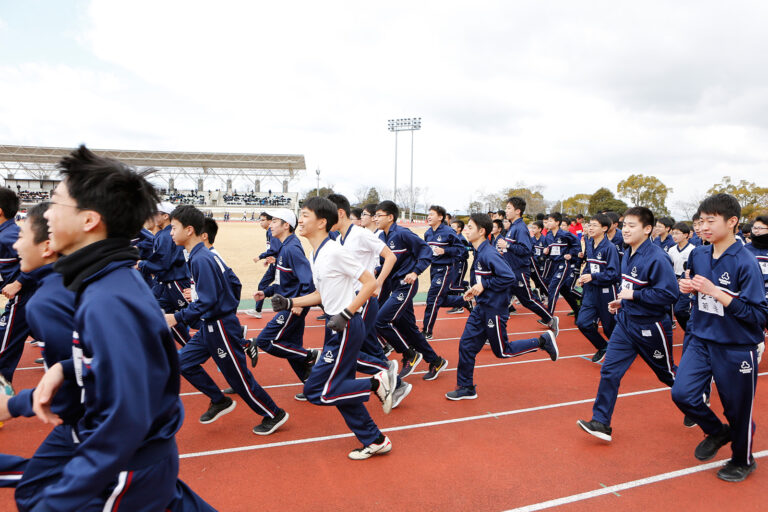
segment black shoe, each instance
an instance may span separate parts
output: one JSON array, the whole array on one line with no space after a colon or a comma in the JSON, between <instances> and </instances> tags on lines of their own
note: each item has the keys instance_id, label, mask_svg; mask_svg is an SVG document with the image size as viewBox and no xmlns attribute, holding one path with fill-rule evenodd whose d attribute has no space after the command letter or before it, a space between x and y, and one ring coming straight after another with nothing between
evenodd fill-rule
<instances>
[{"instance_id":1,"label":"black shoe","mask_svg":"<svg viewBox=\"0 0 768 512\"><path fill-rule=\"evenodd\" d=\"M736 465L732 461L728 461L725 466L720 469L717 474L717 477L723 480L731 482L742 482L749 474L755 470L757 465L755 460L751 465L746 466Z\"/></svg>"},{"instance_id":2,"label":"black shoe","mask_svg":"<svg viewBox=\"0 0 768 512\"><path fill-rule=\"evenodd\" d=\"M245 346L245 351L246 355L250 358L252 365L255 368L258 363L258 347L256 343L256 338L252 338Z\"/></svg>"},{"instance_id":3,"label":"black shoe","mask_svg":"<svg viewBox=\"0 0 768 512\"><path fill-rule=\"evenodd\" d=\"M704 461L712 459L717 453L720 448L731 441L731 436L730 427L726 424L724 424L723 429L718 434L709 435L696 447L694 455L699 460Z\"/></svg>"},{"instance_id":4,"label":"black shoe","mask_svg":"<svg viewBox=\"0 0 768 512\"><path fill-rule=\"evenodd\" d=\"M548 331L539 336L539 345L541 349L548 353L552 361L556 361L559 356L559 351L554 333L552 331Z\"/></svg>"},{"instance_id":5,"label":"black shoe","mask_svg":"<svg viewBox=\"0 0 768 512\"><path fill-rule=\"evenodd\" d=\"M696 422L686 415L685 414L683 423L685 427L690 428L694 427L698 424Z\"/></svg>"},{"instance_id":6,"label":"black shoe","mask_svg":"<svg viewBox=\"0 0 768 512\"><path fill-rule=\"evenodd\" d=\"M278 411L273 418L265 417L264 418L260 425L253 428L253 433L259 435L268 435L274 432L289 419L289 415L284 409L278 409Z\"/></svg>"},{"instance_id":7,"label":"black shoe","mask_svg":"<svg viewBox=\"0 0 768 512\"><path fill-rule=\"evenodd\" d=\"M44 364L44 358L36 358L34 362L37 364Z\"/></svg>"},{"instance_id":8,"label":"black shoe","mask_svg":"<svg viewBox=\"0 0 768 512\"><path fill-rule=\"evenodd\" d=\"M208 424L214 422L220 417L234 410L236 405L235 401L228 397L225 398L219 402L215 403L211 400L208 410L199 418L199 422L203 424Z\"/></svg>"},{"instance_id":9,"label":"black shoe","mask_svg":"<svg viewBox=\"0 0 768 512\"><path fill-rule=\"evenodd\" d=\"M607 353L607 349L600 349L593 355L592 359L592 363L600 363L605 357L606 351Z\"/></svg>"},{"instance_id":10,"label":"black shoe","mask_svg":"<svg viewBox=\"0 0 768 512\"><path fill-rule=\"evenodd\" d=\"M454 307L447 312L447 314L456 314L463 313L464 309L463 307Z\"/></svg>"},{"instance_id":11,"label":"black shoe","mask_svg":"<svg viewBox=\"0 0 768 512\"><path fill-rule=\"evenodd\" d=\"M304 364L303 372L301 376L301 381L304 382L308 379L313 367L316 363L319 356L320 351L312 348L307 355Z\"/></svg>"},{"instance_id":12,"label":"black shoe","mask_svg":"<svg viewBox=\"0 0 768 512\"><path fill-rule=\"evenodd\" d=\"M222 393L226 395L232 395L236 394L236 391L231 387L229 387L223 390L222 389Z\"/></svg>"},{"instance_id":13,"label":"black shoe","mask_svg":"<svg viewBox=\"0 0 768 512\"><path fill-rule=\"evenodd\" d=\"M578 420L577 423L583 430L592 435L606 441L611 441L612 428L596 420L587 421L583 420Z\"/></svg>"},{"instance_id":14,"label":"black shoe","mask_svg":"<svg viewBox=\"0 0 768 512\"><path fill-rule=\"evenodd\" d=\"M389 343L385 343L385 344L382 348L383 351L385 356L387 356L391 354L394 350L394 349Z\"/></svg>"},{"instance_id":15,"label":"black shoe","mask_svg":"<svg viewBox=\"0 0 768 512\"><path fill-rule=\"evenodd\" d=\"M403 354L402 363L402 368L399 376L401 380L405 378L411 374L414 370L416 366L420 363L423 357L422 354L410 348L406 353Z\"/></svg>"},{"instance_id":16,"label":"black shoe","mask_svg":"<svg viewBox=\"0 0 768 512\"><path fill-rule=\"evenodd\" d=\"M425 331L422 331L422 334L426 340L430 340L433 339L433 334Z\"/></svg>"},{"instance_id":17,"label":"black shoe","mask_svg":"<svg viewBox=\"0 0 768 512\"><path fill-rule=\"evenodd\" d=\"M298 401L305 401L303 402L309 401L304 393L298 393L294 395L294 399Z\"/></svg>"},{"instance_id":18,"label":"black shoe","mask_svg":"<svg viewBox=\"0 0 768 512\"><path fill-rule=\"evenodd\" d=\"M427 381L435 380L438 376L447 366L448 362L440 356L434 363L430 363L427 373L423 376L423 380L429 380Z\"/></svg>"}]
</instances>

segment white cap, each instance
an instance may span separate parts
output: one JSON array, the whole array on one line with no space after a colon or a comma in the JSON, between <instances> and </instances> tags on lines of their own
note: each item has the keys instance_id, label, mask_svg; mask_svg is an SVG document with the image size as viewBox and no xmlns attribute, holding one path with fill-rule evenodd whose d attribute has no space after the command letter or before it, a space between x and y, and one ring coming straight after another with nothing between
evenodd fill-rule
<instances>
[{"instance_id":1,"label":"white cap","mask_svg":"<svg viewBox=\"0 0 768 512\"><path fill-rule=\"evenodd\" d=\"M175 205L169 202L162 202L157 204L157 208L156 209L158 212L165 213L170 215L173 211L175 209Z\"/></svg>"},{"instance_id":2,"label":"white cap","mask_svg":"<svg viewBox=\"0 0 768 512\"><path fill-rule=\"evenodd\" d=\"M273 218L276 218L282 220L287 223L293 228L295 229L297 221L295 214L289 209L282 208L270 212Z\"/></svg>"}]
</instances>

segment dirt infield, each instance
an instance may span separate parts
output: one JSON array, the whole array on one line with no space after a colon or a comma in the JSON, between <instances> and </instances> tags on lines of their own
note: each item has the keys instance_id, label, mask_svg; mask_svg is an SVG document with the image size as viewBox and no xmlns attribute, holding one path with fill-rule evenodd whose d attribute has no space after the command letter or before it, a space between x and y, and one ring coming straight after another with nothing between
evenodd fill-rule
<instances>
[{"instance_id":1,"label":"dirt infield","mask_svg":"<svg viewBox=\"0 0 768 512\"><path fill-rule=\"evenodd\" d=\"M261 228L258 222L249 222L235 221L225 222L219 221L219 231L214 246L241 280L243 287L241 299L245 300L252 299L252 295L256 290L259 282L266 270L266 266L262 263L255 264L252 259L266 250L266 239L265 230ZM429 287L429 272L427 271L420 276L419 291L425 293ZM418 226L411 229L422 238L427 227ZM308 255L312 249L309 244L303 237L298 236Z\"/></svg>"}]
</instances>

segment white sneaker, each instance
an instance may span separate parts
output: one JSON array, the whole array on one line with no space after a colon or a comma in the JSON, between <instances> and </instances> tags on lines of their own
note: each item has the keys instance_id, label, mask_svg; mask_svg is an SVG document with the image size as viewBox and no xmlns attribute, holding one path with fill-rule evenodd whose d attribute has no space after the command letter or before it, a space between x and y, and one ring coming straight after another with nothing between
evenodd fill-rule
<instances>
[{"instance_id":1,"label":"white sneaker","mask_svg":"<svg viewBox=\"0 0 768 512\"><path fill-rule=\"evenodd\" d=\"M400 386L396 388L393 394L393 400L392 409L396 408L402 401L412 390L412 384L402 381Z\"/></svg>"},{"instance_id":2,"label":"white sneaker","mask_svg":"<svg viewBox=\"0 0 768 512\"><path fill-rule=\"evenodd\" d=\"M248 316L259 319L262 318L262 313L259 311L254 310L256 309L248 309L250 310L245 310L244 313Z\"/></svg>"},{"instance_id":3,"label":"white sneaker","mask_svg":"<svg viewBox=\"0 0 768 512\"><path fill-rule=\"evenodd\" d=\"M378 381L379 385L375 393L382 403L382 407L385 414L388 414L392 408L392 404L394 388L392 384L393 377L392 376L392 367L386 371L381 371L372 377ZM396 383L397 374L395 370L394 377Z\"/></svg>"},{"instance_id":4,"label":"white sneaker","mask_svg":"<svg viewBox=\"0 0 768 512\"><path fill-rule=\"evenodd\" d=\"M349 458L353 460L364 460L369 458L374 455L381 455L390 452L392 448L392 443L386 435L382 443L378 444L373 443L367 446L353 450L348 455Z\"/></svg>"}]
</instances>

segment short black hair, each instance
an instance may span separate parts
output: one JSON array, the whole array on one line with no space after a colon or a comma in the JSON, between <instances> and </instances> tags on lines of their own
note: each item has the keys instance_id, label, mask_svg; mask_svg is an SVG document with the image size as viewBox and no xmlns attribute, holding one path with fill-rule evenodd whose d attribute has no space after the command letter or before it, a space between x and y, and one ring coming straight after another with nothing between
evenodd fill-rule
<instances>
[{"instance_id":1,"label":"short black hair","mask_svg":"<svg viewBox=\"0 0 768 512\"><path fill-rule=\"evenodd\" d=\"M174 209L170 216L171 220L176 220L184 227L192 227L195 234L199 236L203 233L205 225L205 216L199 209L192 205L185 204L179 206Z\"/></svg>"},{"instance_id":2,"label":"short black hair","mask_svg":"<svg viewBox=\"0 0 768 512\"><path fill-rule=\"evenodd\" d=\"M546 219L547 218L546 214L542 213L538 213L537 215L536 213L536 220L542 221Z\"/></svg>"},{"instance_id":3,"label":"short black hair","mask_svg":"<svg viewBox=\"0 0 768 512\"><path fill-rule=\"evenodd\" d=\"M148 169L139 173L130 167L117 160L99 156L82 145L60 160L58 170L62 175L70 196L74 199L79 208L96 211L101 216L106 228L108 238L132 238L139 233L146 219L155 212L159 198L156 189L144 178L155 170Z\"/></svg>"},{"instance_id":4,"label":"short black hair","mask_svg":"<svg viewBox=\"0 0 768 512\"><path fill-rule=\"evenodd\" d=\"M259 215L259 217L265 216L263 217L267 218L265 219L271 221L273 218L269 213L265 212L261 212Z\"/></svg>"},{"instance_id":5,"label":"short black hair","mask_svg":"<svg viewBox=\"0 0 768 512\"><path fill-rule=\"evenodd\" d=\"M30 227L34 235L33 240L35 244L39 244L49 239L48 223L44 216L50 205L50 202L41 202L28 209L25 222L30 223Z\"/></svg>"},{"instance_id":6,"label":"short black hair","mask_svg":"<svg viewBox=\"0 0 768 512\"><path fill-rule=\"evenodd\" d=\"M531 223L537 226L542 230L544 229L544 226L542 220L536 220Z\"/></svg>"},{"instance_id":7,"label":"short black hair","mask_svg":"<svg viewBox=\"0 0 768 512\"><path fill-rule=\"evenodd\" d=\"M206 217L204 223L203 233L207 234L209 243L212 244L215 242L215 239L218 232L218 225L216 221L211 217Z\"/></svg>"},{"instance_id":8,"label":"short black hair","mask_svg":"<svg viewBox=\"0 0 768 512\"><path fill-rule=\"evenodd\" d=\"M595 220L602 226L610 229L613 223L613 222L609 216L605 214L598 213L593 216L590 220Z\"/></svg>"},{"instance_id":9,"label":"short black hair","mask_svg":"<svg viewBox=\"0 0 768 512\"><path fill-rule=\"evenodd\" d=\"M687 223L683 222L677 222L672 228L672 230L678 230L682 233L687 235L691 231L690 227Z\"/></svg>"},{"instance_id":10,"label":"short black hair","mask_svg":"<svg viewBox=\"0 0 768 512\"><path fill-rule=\"evenodd\" d=\"M18 195L11 189L4 187L0 187L0 208L6 219L11 219L15 217L18 211L20 203Z\"/></svg>"},{"instance_id":11,"label":"short black hair","mask_svg":"<svg viewBox=\"0 0 768 512\"><path fill-rule=\"evenodd\" d=\"M487 237L491 232L493 224L489 215L482 213L476 213L471 215L469 221L474 222L478 229L485 229L485 237ZM455 222L461 222L460 220Z\"/></svg>"},{"instance_id":12,"label":"short black hair","mask_svg":"<svg viewBox=\"0 0 768 512\"><path fill-rule=\"evenodd\" d=\"M732 217L741 218L741 207L737 199L732 195L724 193L720 193L709 196L702 201L698 209L699 215L704 214L712 214L722 216L726 221Z\"/></svg>"},{"instance_id":13,"label":"short black hair","mask_svg":"<svg viewBox=\"0 0 768 512\"><path fill-rule=\"evenodd\" d=\"M430 211L434 211L437 215L442 217L442 221L440 222L445 222L446 216L446 210L444 207L437 205L431 205L429 208Z\"/></svg>"},{"instance_id":14,"label":"short black hair","mask_svg":"<svg viewBox=\"0 0 768 512\"><path fill-rule=\"evenodd\" d=\"M527 205L525 199L521 197L517 196L507 198L507 204L512 204L514 209L519 209L522 215L525 211Z\"/></svg>"},{"instance_id":15,"label":"short black hair","mask_svg":"<svg viewBox=\"0 0 768 512\"><path fill-rule=\"evenodd\" d=\"M362 215L363 209L361 208L355 207L350 209L350 216L354 216L358 219L360 219Z\"/></svg>"},{"instance_id":16,"label":"short black hair","mask_svg":"<svg viewBox=\"0 0 768 512\"><path fill-rule=\"evenodd\" d=\"M634 206L636 207L631 207L624 212L625 221L627 216L633 216L637 217L640 221L643 227L650 226L652 227L655 226L655 221L654 216L652 211L646 207L638 206Z\"/></svg>"},{"instance_id":17,"label":"short black hair","mask_svg":"<svg viewBox=\"0 0 768 512\"><path fill-rule=\"evenodd\" d=\"M451 224L455 224L454 223L458 225L460 231L463 231L465 224L462 220L458 219L453 219L455 220L452 220ZM485 214L479 214L482 215L487 215ZM490 233L490 231L487 232Z\"/></svg>"},{"instance_id":18,"label":"short black hair","mask_svg":"<svg viewBox=\"0 0 768 512\"><path fill-rule=\"evenodd\" d=\"M501 216L502 218L505 217L506 213L505 210L500 209L495 212L496 214Z\"/></svg>"},{"instance_id":19,"label":"short black hair","mask_svg":"<svg viewBox=\"0 0 768 512\"><path fill-rule=\"evenodd\" d=\"M558 222L558 224L562 221L562 217L561 213L557 212L552 212L547 215L547 219L552 219Z\"/></svg>"},{"instance_id":20,"label":"short black hair","mask_svg":"<svg viewBox=\"0 0 768 512\"><path fill-rule=\"evenodd\" d=\"M669 230L674 226L675 222L676 221L672 218L667 216L668 217L662 217L658 219L657 218L657 223L661 223L663 225Z\"/></svg>"},{"instance_id":21,"label":"short black hair","mask_svg":"<svg viewBox=\"0 0 768 512\"><path fill-rule=\"evenodd\" d=\"M693 214L692 219L694 221L700 220L700 213L698 211Z\"/></svg>"},{"instance_id":22,"label":"short black hair","mask_svg":"<svg viewBox=\"0 0 768 512\"><path fill-rule=\"evenodd\" d=\"M761 215L759 216L758 216L754 219L752 224L754 225L755 222L760 222L768 226L768 215Z\"/></svg>"},{"instance_id":23,"label":"short black hair","mask_svg":"<svg viewBox=\"0 0 768 512\"><path fill-rule=\"evenodd\" d=\"M612 224L618 224L619 220L620 217L618 213L614 211L607 211L603 213L611 220Z\"/></svg>"},{"instance_id":24,"label":"short black hair","mask_svg":"<svg viewBox=\"0 0 768 512\"><path fill-rule=\"evenodd\" d=\"M332 193L327 196L327 198L336 205L337 209L343 210L348 217L350 214L350 204L347 198L340 194Z\"/></svg>"},{"instance_id":25,"label":"short black hair","mask_svg":"<svg viewBox=\"0 0 768 512\"><path fill-rule=\"evenodd\" d=\"M577 219L582 219L584 218L583 214L580 213L576 215L576 219L579 220Z\"/></svg>"},{"instance_id":26,"label":"short black hair","mask_svg":"<svg viewBox=\"0 0 768 512\"><path fill-rule=\"evenodd\" d=\"M493 222L494 225L498 226L499 230L503 232L504 228L503 220L499 219L494 219Z\"/></svg>"},{"instance_id":27,"label":"short black hair","mask_svg":"<svg viewBox=\"0 0 768 512\"><path fill-rule=\"evenodd\" d=\"M376 211L381 211L385 212L385 214L389 215L393 215L394 222L398 220L399 214L399 209L397 205L393 201L389 200L386 200L381 202L376 205Z\"/></svg>"},{"instance_id":28,"label":"short black hair","mask_svg":"<svg viewBox=\"0 0 768 512\"><path fill-rule=\"evenodd\" d=\"M331 228L338 222L338 208L335 203L328 199L323 197L313 196L304 201L302 208L313 212L318 219L326 219L326 232L330 232Z\"/></svg>"},{"instance_id":29,"label":"short black hair","mask_svg":"<svg viewBox=\"0 0 768 512\"><path fill-rule=\"evenodd\" d=\"M372 216L376 214L376 208L377 204L375 203L370 203L363 206L363 210L368 213Z\"/></svg>"}]
</instances>

